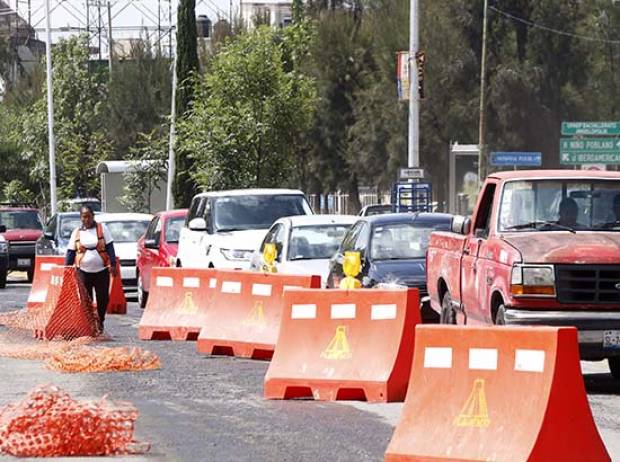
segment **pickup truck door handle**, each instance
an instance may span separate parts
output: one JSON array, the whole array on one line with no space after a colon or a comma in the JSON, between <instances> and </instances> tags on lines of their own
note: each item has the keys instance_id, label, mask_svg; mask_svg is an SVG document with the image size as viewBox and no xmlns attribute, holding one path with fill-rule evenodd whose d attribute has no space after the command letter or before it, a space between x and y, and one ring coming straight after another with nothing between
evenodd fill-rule
<instances>
[{"instance_id":1,"label":"pickup truck door handle","mask_svg":"<svg viewBox=\"0 0 620 462\"><path fill-rule=\"evenodd\" d=\"M465 255L469 255L471 253L469 248L467 247L465 247L463 251L464 256Z\"/></svg>"}]
</instances>

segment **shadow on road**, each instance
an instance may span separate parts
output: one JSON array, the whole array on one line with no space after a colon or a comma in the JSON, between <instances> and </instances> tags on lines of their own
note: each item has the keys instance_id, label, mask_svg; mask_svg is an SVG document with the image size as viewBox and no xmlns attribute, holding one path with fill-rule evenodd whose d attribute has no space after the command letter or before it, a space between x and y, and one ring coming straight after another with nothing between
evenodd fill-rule
<instances>
[{"instance_id":1,"label":"shadow on road","mask_svg":"<svg viewBox=\"0 0 620 462\"><path fill-rule=\"evenodd\" d=\"M615 394L620 395L620 380L614 379L610 373L592 373L588 374L584 374L584 381L587 393L592 394Z\"/></svg>"}]
</instances>

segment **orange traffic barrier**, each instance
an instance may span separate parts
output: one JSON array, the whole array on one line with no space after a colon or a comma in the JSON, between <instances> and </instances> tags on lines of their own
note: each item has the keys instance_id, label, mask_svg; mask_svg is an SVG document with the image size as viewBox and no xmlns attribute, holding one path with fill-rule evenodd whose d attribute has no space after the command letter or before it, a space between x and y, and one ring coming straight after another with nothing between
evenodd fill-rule
<instances>
[{"instance_id":1,"label":"orange traffic barrier","mask_svg":"<svg viewBox=\"0 0 620 462\"><path fill-rule=\"evenodd\" d=\"M139 324L138 333L140 340L196 340L201 328L205 322L205 313L209 305L211 297L218 285L218 275L215 269L165 268L153 268L152 273L148 301Z\"/></svg>"},{"instance_id":2,"label":"orange traffic barrier","mask_svg":"<svg viewBox=\"0 0 620 462\"><path fill-rule=\"evenodd\" d=\"M42 315L35 328L35 337L51 340L58 337L69 339L81 337L95 337L98 333L98 320L96 312L74 267L54 266L51 270L51 276L45 303L40 310Z\"/></svg>"},{"instance_id":3,"label":"orange traffic barrier","mask_svg":"<svg viewBox=\"0 0 620 462\"><path fill-rule=\"evenodd\" d=\"M385 455L386 462L444 460L475 461L490 460L513 461L610 461L609 457L595 425L587 399L580 367L576 328L546 327L512 328L501 327L477 328L441 326L417 326L415 352L408 393L400 420Z\"/></svg>"},{"instance_id":4,"label":"orange traffic barrier","mask_svg":"<svg viewBox=\"0 0 620 462\"><path fill-rule=\"evenodd\" d=\"M122 283L120 263L117 258L116 267L116 276L111 276L110 280L109 301L107 309L107 313L112 314L127 314L127 303Z\"/></svg>"},{"instance_id":5,"label":"orange traffic barrier","mask_svg":"<svg viewBox=\"0 0 620 462\"><path fill-rule=\"evenodd\" d=\"M64 256L53 256L35 256L35 268L33 280L27 302L27 309L32 310L40 308L44 304L50 281L52 267L56 265L64 265Z\"/></svg>"},{"instance_id":6,"label":"orange traffic barrier","mask_svg":"<svg viewBox=\"0 0 620 462\"><path fill-rule=\"evenodd\" d=\"M401 401L405 398L413 354L415 325L420 323L419 296L417 289L381 290L377 289L331 290L287 290L284 295L284 309L279 336L273 358L265 378L264 397L270 399L287 399L303 397L312 397L317 400L364 400L376 402Z\"/></svg>"},{"instance_id":7,"label":"orange traffic barrier","mask_svg":"<svg viewBox=\"0 0 620 462\"><path fill-rule=\"evenodd\" d=\"M198 338L197 349L199 353L231 355L257 359L271 359L278 336L283 308L283 300L282 295L285 289L320 288L320 277L244 271L218 270L218 276L222 284L214 293L212 303L206 313L203 327Z\"/></svg>"}]
</instances>

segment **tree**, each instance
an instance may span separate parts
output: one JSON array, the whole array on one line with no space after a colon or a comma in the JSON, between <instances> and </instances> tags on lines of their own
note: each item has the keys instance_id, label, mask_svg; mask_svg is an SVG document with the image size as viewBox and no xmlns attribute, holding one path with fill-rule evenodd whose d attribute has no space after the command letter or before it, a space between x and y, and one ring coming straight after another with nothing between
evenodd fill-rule
<instances>
[{"instance_id":1,"label":"tree","mask_svg":"<svg viewBox=\"0 0 620 462\"><path fill-rule=\"evenodd\" d=\"M238 37L223 47L211 64L210 71L196 85L196 99L187 116L180 126L179 142L183 151L191 153L196 165L191 177L204 189L219 189L253 187L280 187L291 183L296 159L296 142L309 123L315 102L312 82L306 77L294 71L285 72L284 51L291 45L289 36L268 27L261 27Z\"/></svg>"},{"instance_id":2,"label":"tree","mask_svg":"<svg viewBox=\"0 0 620 462\"><path fill-rule=\"evenodd\" d=\"M22 203L29 204L34 203L35 198L33 192L26 188L23 182L17 179L13 179L4 186L2 193L3 199L8 202L15 203Z\"/></svg>"},{"instance_id":3,"label":"tree","mask_svg":"<svg viewBox=\"0 0 620 462\"><path fill-rule=\"evenodd\" d=\"M199 68L199 63L197 49L197 35L195 15L195 0L181 0L178 7L177 20L177 58L176 71L178 86L176 100L176 113L179 118L187 112L193 99L193 86L192 77ZM190 153L182 150L177 150L176 164L175 195L176 202L180 205L188 205L195 192L195 185L192 181L192 174L195 169Z\"/></svg>"},{"instance_id":4,"label":"tree","mask_svg":"<svg viewBox=\"0 0 620 462\"><path fill-rule=\"evenodd\" d=\"M159 133L153 131L147 134L141 133L137 143L130 149L128 160L132 161L132 165L123 176L126 183L123 194L119 199L120 203L133 212L152 213L151 206L151 198L155 191L160 189L160 185L167 179L167 141L165 131Z\"/></svg>"},{"instance_id":5,"label":"tree","mask_svg":"<svg viewBox=\"0 0 620 462\"><path fill-rule=\"evenodd\" d=\"M103 121L103 102L106 96L106 87L99 75L89 72L89 54L86 37L81 36L59 41L53 51L54 79L55 131L56 140L57 172L59 199L80 196L97 196L99 191L99 179L96 173L96 167L99 162L108 159L112 151L112 143L107 135ZM24 156L32 160L32 167L28 174L33 181L41 185L41 191L46 197L47 183L49 177L48 160L47 110L45 97L41 96L28 111L22 114L21 120L19 145Z\"/></svg>"}]
</instances>

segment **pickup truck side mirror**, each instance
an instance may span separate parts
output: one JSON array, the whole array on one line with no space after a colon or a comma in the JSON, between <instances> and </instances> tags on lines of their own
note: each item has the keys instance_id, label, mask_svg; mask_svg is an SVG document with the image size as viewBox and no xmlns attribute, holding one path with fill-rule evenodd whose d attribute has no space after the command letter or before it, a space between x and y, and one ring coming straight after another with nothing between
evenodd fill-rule
<instances>
[{"instance_id":1,"label":"pickup truck side mirror","mask_svg":"<svg viewBox=\"0 0 620 462\"><path fill-rule=\"evenodd\" d=\"M5 225L0 225L0 233L4 233L8 230L7 229Z\"/></svg>"},{"instance_id":2,"label":"pickup truck side mirror","mask_svg":"<svg viewBox=\"0 0 620 462\"><path fill-rule=\"evenodd\" d=\"M470 233L471 227L471 218L459 215L453 216L451 227L451 231L458 234L467 235Z\"/></svg>"},{"instance_id":3,"label":"pickup truck side mirror","mask_svg":"<svg viewBox=\"0 0 620 462\"><path fill-rule=\"evenodd\" d=\"M200 217L199 217L192 219L188 224L189 229L193 231L206 231L207 229L207 224L205 219Z\"/></svg>"}]
</instances>

